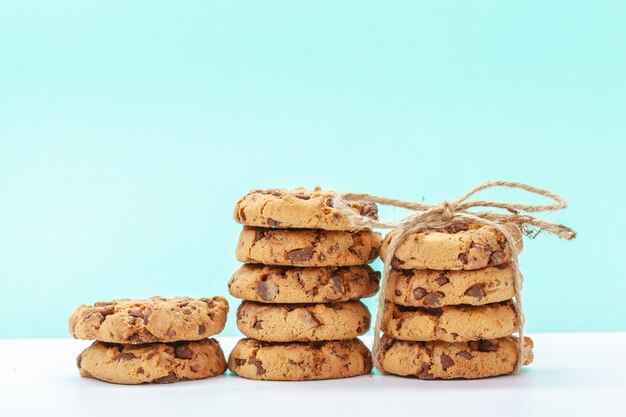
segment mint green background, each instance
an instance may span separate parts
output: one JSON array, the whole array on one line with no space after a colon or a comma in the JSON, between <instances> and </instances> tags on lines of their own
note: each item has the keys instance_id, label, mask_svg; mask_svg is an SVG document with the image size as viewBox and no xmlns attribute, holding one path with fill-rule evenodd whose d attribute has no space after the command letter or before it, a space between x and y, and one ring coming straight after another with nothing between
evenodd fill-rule
<instances>
[{"instance_id":1,"label":"mint green background","mask_svg":"<svg viewBox=\"0 0 626 417\"><path fill-rule=\"evenodd\" d=\"M119 297L227 294L226 282L238 265L233 255L239 227L230 216L236 199L252 188L311 186L372 193L432 203L457 197L473 186L490 179L521 181L554 190L570 199L571 209L544 218L570 225L579 232L579 239L568 243L546 235L527 242L521 261L525 278L524 300L528 331L625 331L626 325L624 254L626 169L626 3L599 1L511 2L492 1L380 2L358 1L272 2L42 2L19 1L0 4L0 337L67 337L66 319L78 304ZM527 201L521 193L493 192L484 197ZM233 313L224 334L237 334ZM389 219L402 213L384 212Z\"/></svg>"}]
</instances>

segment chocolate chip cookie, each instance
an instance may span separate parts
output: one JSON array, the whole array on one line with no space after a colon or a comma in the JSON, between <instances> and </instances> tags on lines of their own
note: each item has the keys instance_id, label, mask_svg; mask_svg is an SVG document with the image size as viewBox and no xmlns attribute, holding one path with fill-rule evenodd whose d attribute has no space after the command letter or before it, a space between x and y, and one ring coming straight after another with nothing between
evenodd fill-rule
<instances>
[{"instance_id":1,"label":"chocolate chip cookie","mask_svg":"<svg viewBox=\"0 0 626 417\"><path fill-rule=\"evenodd\" d=\"M218 342L213 339L204 339L199 341L189 342L163 343L155 343L139 345L129 345L113 344L96 341L78 356L77 363L81 376L119 384L170 383L179 381L205 378L222 374L226 369L226 360Z\"/></svg>"},{"instance_id":2,"label":"chocolate chip cookie","mask_svg":"<svg viewBox=\"0 0 626 417\"><path fill-rule=\"evenodd\" d=\"M240 235L236 251L237 259L242 262L275 265L310 267L335 266L353 266L371 263L377 257L381 237L379 233L368 231L350 232L301 229L297 230L269 229L244 227Z\"/></svg>"},{"instance_id":3,"label":"chocolate chip cookie","mask_svg":"<svg viewBox=\"0 0 626 417\"><path fill-rule=\"evenodd\" d=\"M494 228L477 224L467 224L463 225L456 225L443 229L431 230L418 233L410 234L399 244L391 263L392 268L397 269L469 270L473 270L493 266L501 265L510 261L513 254L507 244L504 235ZM505 226L511 231L516 243L516 248L518 252L522 250L523 245L521 231L517 225L509 224ZM384 261L387 257L387 251L390 240L398 231L394 230L389 233L382 242L381 251L381 256Z\"/></svg>"},{"instance_id":4,"label":"chocolate chip cookie","mask_svg":"<svg viewBox=\"0 0 626 417\"><path fill-rule=\"evenodd\" d=\"M429 309L418 307L405 307L386 301L381 329L385 334L397 340L416 341L437 341L456 342L498 338L511 335L517 331L518 323L513 302L507 301L479 306L446 306L441 308Z\"/></svg>"},{"instance_id":5,"label":"chocolate chip cookie","mask_svg":"<svg viewBox=\"0 0 626 417\"><path fill-rule=\"evenodd\" d=\"M307 268L272 266L268 266L256 264L243 264L233 275L228 284L230 294L241 299L269 303L307 303L340 302L369 297L375 294L379 287L380 273L366 265L360 266L338 267L313 267Z\"/></svg>"},{"instance_id":6,"label":"chocolate chip cookie","mask_svg":"<svg viewBox=\"0 0 626 417\"><path fill-rule=\"evenodd\" d=\"M399 341L385 335L381 340L383 352L381 367L387 373L404 376L411 376L423 379L475 379L510 374L514 372L518 356L517 347L517 338L510 336L497 339L450 343L441 341L429 342L415 342ZM532 344L532 339L525 337L524 364L528 365L533 361Z\"/></svg>"},{"instance_id":7,"label":"chocolate chip cookie","mask_svg":"<svg viewBox=\"0 0 626 417\"><path fill-rule=\"evenodd\" d=\"M154 297L141 300L120 299L107 302L98 302L92 306L82 305L69 318L69 326L72 336L79 339L95 339L106 342L114 343L137 344L156 342L167 342L199 340L218 333L224 328L229 305L223 297L218 297L197 299L186 297L172 298Z\"/></svg>"},{"instance_id":8,"label":"chocolate chip cookie","mask_svg":"<svg viewBox=\"0 0 626 417\"><path fill-rule=\"evenodd\" d=\"M317 187L313 191L300 188L292 190L279 189L259 190L252 191L243 197L237 202L234 212L234 219L239 223L249 226L266 227L316 229L350 231L354 229L345 215L341 213L333 207L333 200L336 193L332 191L324 191ZM375 204L360 202L353 202L348 205L354 212L377 220L377 208Z\"/></svg>"},{"instance_id":9,"label":"chocolate chip cookie","mask_svg":"<svg viewBox=\"0 0 626 417\"><path fill-rule=\"evenodd\" d=\"M241 339L230 354L228 366L231 371L242 377L258 380L271 380L294 381L330 379L351 377L370 373L372 368L372 360L371 353L359 339L336 341L299 343L270 343L262 342L251 339Z\"/></svg>"},{"instance_id":10,"label":"chocolate chip cookie","mask_svg":"<svg viewBox=\"0 0 626 417\"><path fill-rule=\"evenodd\" d=\"M386 298L396 304L420 307L440 307L446 305L466 304L471 305L482 305L511 299L514 295L514 284L515 274L511 264L507 263L496 267L487 267L475 270L444 271L428 270L392 270L387 281Z\"/></svg>"},{"instance_id":11,"label":"chocolate chip cookie","mask_svg":"<svg viewBox=\"0 0 626 417\"><path fill-rule=\"evenodd\" d=\"M367 307L359 301L351 301L340 303L318 304L267 304L244 301L237 311L237 324L239 329L245 336L255 339L268 342L314 341L352 339L363 334L369 329L371 317Z\"/></svg>"}]
</instances>

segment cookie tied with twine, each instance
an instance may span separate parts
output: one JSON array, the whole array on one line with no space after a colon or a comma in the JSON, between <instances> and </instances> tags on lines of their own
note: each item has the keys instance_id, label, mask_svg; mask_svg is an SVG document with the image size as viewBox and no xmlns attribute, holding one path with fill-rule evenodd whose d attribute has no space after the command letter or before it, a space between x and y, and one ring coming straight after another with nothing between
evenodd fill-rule
<instances>
[{"instance_id":1,"label":"cookie tied with twine","mask_svg":"<svg viewBox=\"0 0 626 417\"><path fill-rule=\"evenodd\" d=\"M570 240L576 238L576 232L565 226L541 220L528 213L532 213L557 211L567 208L568 204L565 199L547 190L516 182L494 181L481 184L455 200L433 205L410 202L367 194L351 193L336 194L333 206L349 219L355 229L369 228L388 229L397 229L390 239L385 258L377 318L374 330L374 341L373 354L375 368L384 373L381 366L382 354L380 339L380 332L383 316L383 308L386 298L387 282L391 269L391 262L399 245L409 235L429 230L436 230L462 224L475 223L492 227L501 233L505 238L508 249L512 252L511 263L515 274L514 285L514 302L518 323L518 352L515 373L522 367L524 356L524 318L521 299L521 289L523 278L518 265L516 242L507 224L517 224L529 237L534 238L539 232L547 232L563 239ZM535 205L479 200L469 201L470 197L483 190L496 187L513 188L552 199L555 203L544 205ZM360 215L349 208L348 202L359 201L407 209L416 212L396 222L379 221ZM502 209L509 213L493 211L468 211L475 208Z\"/></svg>"}]
</instances>

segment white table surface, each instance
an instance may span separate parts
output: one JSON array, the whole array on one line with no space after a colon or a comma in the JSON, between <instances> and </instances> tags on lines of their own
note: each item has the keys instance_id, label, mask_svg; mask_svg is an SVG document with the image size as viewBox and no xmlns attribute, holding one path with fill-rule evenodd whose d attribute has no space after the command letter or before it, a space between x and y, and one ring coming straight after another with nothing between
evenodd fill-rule
<instances>
[{"instance_id":1,"label":"white table surface","mask_svg":"<svg viewBox=\"0 0 626 417\"><path fill-rule=\"evenodd\" d=\"M531 334L535 342L535 362L518 375L471 381L428 381L390 376L374 375L339 380L294 382L251 381L230 374L203 380L161 385L122 386L79 377L75 362L76 355L90 342L65 339L0 340L0 416L7 417L30 415L53 416L217 416L333 416L337 415L388 416L398 413L402 415L453 416L521 416L542 415L565 416L626 416L626 333L582 333L552 334ZM227 355L238 338L218 337Z\"/></svg>"}]
</instances>

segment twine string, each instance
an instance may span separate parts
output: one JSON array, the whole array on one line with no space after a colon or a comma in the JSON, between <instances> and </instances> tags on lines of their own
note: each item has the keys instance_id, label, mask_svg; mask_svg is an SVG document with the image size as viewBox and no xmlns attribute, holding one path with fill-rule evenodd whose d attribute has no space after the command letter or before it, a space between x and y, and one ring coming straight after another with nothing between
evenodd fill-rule
<instances>
[{"instance_id":1,"label":"twine string","mask_svg":"<svg viewBox=\"0 0 626 417\"><path fill-rule=\"evenodd\" d=\"M373 358L376 369L384 373L381 366L382 352L380 336L385 301L387 297L387 282L391 269L391 262L398 247L408 235L428 230L435 230L458 224L476 223L494 228L503 235L511 255L511 264L514 271L514 304L518 327L517 361L515 369L516 373L524 363L524 317L521 299L521 290L523 277L519 269L517 253L517 242L505 224L515 224L521 227L531 226L540 231L544 231L563 239L570 240L576 238L576 232L565 226L545 221L524 213L550 212L564 209L569 205L564 198L547 190L516 182L492 181L481 184L455 200L433 205L411 202L368 194L352 193L336 194L333 206L342 214L346 216L355 228L398 229L390 237L384 262L383 275L380 285L381 289L378 306L378 312L374 330ZM544 205L537 205L479 200L468 200L475 194L486 189L496 187L518 189L551 199L555 203ZM415 212L394 223L376 220L361 215L350 208L349 202L359 201L407 209ZM505 210L506 213L492 211L467 211L476 208Z\"/></svg>"}]
</instances>

